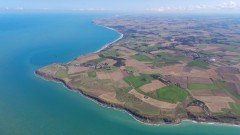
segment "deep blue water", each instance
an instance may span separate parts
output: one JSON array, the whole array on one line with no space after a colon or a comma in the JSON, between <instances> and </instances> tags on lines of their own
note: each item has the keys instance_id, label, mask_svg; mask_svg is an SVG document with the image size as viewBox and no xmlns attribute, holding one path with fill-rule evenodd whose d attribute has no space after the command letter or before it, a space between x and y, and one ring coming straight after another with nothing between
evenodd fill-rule
<instances>
[{"instance_id":1,"label":"deep blue water","mask_svg":"<svg viewBox=\"0 0 240 135\"><path fill-rule=\"evenodd\" d=\"M60 84L43 80L34 75L35 70L49 64L57 62L67 62L80 55L86 54L97 51L105 44L111 42L120 36L119 34L108 29L92 24L92 20L109 16L104 14L82 13L75 14L71 13L54 14L40 13L2 13L0 16L0 105L0 135L120 135L124 134L131 135L227 135L236 135L240 133L240 127L210 125L202 124L196 124L189 122L184 122L183 124L175 126L170 125L154 126L145 125L136 121L130 116L127 113L103 107L80 95L76 92L70 91L65 88Z\"/></svg>"}]
</instances>

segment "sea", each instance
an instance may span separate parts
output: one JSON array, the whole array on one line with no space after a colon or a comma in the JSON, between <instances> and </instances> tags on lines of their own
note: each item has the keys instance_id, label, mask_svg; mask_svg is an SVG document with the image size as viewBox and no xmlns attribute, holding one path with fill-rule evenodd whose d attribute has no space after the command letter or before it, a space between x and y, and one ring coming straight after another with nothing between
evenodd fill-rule
<instances>
[{"instance_id":1,"label":"sea","mask_svg":"<svg viewBox=\"0 0 240 135\"><path fill-rule=\"evenodd\" d=\"M178 125L146 125L136 120L126 112L104 107L83 96L78 93L67 89L62 84L44 80L35 76L34 71L40 68L53 63L65 63L81 55L85 55L97 51L105 45L119 38L120 34L112 30L93 24L93 20L112 16L114 14L88 12L72 13L25 12L0 12L0 107L0 135L240 135L240 127L236 126L223 125L200 123L185 121Z\"/></svg>"}]
</instances>

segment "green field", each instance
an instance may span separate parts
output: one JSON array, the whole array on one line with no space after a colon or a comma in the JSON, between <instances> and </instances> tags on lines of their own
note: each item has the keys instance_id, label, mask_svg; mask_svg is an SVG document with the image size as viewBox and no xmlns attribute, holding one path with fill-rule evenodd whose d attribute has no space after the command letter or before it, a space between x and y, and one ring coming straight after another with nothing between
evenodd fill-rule
<instances>
[{"instance_id":1,"label":"green field","mask_svg":"<svg viewBox=\"0 0 240 135\"><path fill-rule=\"evenodd\" d=\"M67 70L65 69L61 69L63 68L60 69L56 72L55 77L60 78L67 78L68 76Z\"/></svg>"},{"instance_id":2,"label":"green field","mask_svg":"<svg viewBox=\"0 0 240 135\"><path fill-rule=\"evenodd\" d=\"M193 61L192 61L187 64L187 66L192 67L193 67L206 68L204 69L208 68L209 64L203 61L203 60L198 59Z\"/></svg>"},{"instance_id":3,"label":"green field","mask_svg":"<svg viewBox=\"0 0 240 135\"><path fill-rule=\"evenodd\" d=\"M196 84L190 83L189 85L188 83L188 88L191 90L219 90L221 89L217 86L213 84Z\"/></svg>"},{"instance_id":4,"label":"green field","mask_svg":"<svg viewBox=\"0 0 240 135\"><path fill-rule=\"evenodd\" d=\"M134 55L131 57L139 61L150 61L154 60L145 55L139 54L135 54L137 55Z\"/></svg>"},{"instance_id":5,"label":"green field","mask_svg":"<svg viewBox=\"0 0 240 135\"><path fill-rule=\"evenodd\" d=\"M68 83L76 88L87 91L87 90L91 89L90 88L84 85L79 81L75 82L76 81L71 81Z\"/></svg>"},{"instance_id":6,"label":"green field","mask_svg":"<svg viewBox=\"0 0 240 135\"><path fill-rule=\"evenodd\" d=\"M228 51L239 53L240 53L240 50L236 47L225 47L224 49Z\"/></svg>"},{"instance_id":7,"label":"green field","mask_svg":"<svg viewBox=\"0 0 240 135\"><path fill-rule=\"evenodd\" d=\"M154 55L155 59L153 63L153 65L158 67L172 65L181 63L178 61L182 59L182 57L177 57L172 54L164 52L160 52L162 53L158 53Z\"/></svg>"},{"instance_id":8,"label":"green field","mask_svg":"<svg viewBox=\"0 0 240 135\"><path fill-rule=\"evenodd\" d=\"M138 112L140 113L143 114L148 114L155 115L159 114L160 111L159 108L156 107L149 104L145 103L141 100L136 97L135 96L128 93L132 88L130 87L127 88L120 88L116 89L116 97L119 101L124 102L125 102L126 107L127 106L136 106L134 107L141 111Z\"/></svg>"},{"instance_id":9,"label":"green field","mask_svg":"<svg viewBox=\"0 0 240 135\"><path fill-rule=\"evenodd\" d=\"M235 114L240 115L240 104L234 103L229 103L229 104L231 108L231 110L229 110Z\"/></svg>"},{"instance_id":10,"label":"green field","mask_svg":"<svg viewBox=\"0 0 240 135\"><path fill-rule=\"evenodd\" d=\"M118 51L113 49L110 49L106 50L100 53L106 57L117 57L122 56L117 52Z\"/></svg>"},{"instance_id":11,"label":"green field","mask_svg":"<svg viewBox=\"0 0 240 135\"><path fill-rule=\"evenodd\" d=\"M157 90L157 96L158 100L164 101L172 103L181 102L185 100L188 95L189 95L187 91L174 85L170 86L167 86L163 88Z\"/></svg>"},{"instance_id":12,"label":"green field","mask_svg":"<svg viewBox=\"0 0 240 135\"><path fill-rule=\"evenodd\" d=\"M238 63L236 62L235 62L227 60L221 60L221 62L226 64L230 66L230 65L234 65Z\"/></svg>"},{"instance_id":13,"label":"green field","mask_svg":"<svg viewBox=\"0 0 240 135\"><path fill-rule=\"evenodd\" d=\"M160 50L158 48L162 46L162 44L156 44L156 45L148 47L145 47L143 50L144 52L149 53L152 51Z\"/></svg>"},{"instance_id":14,"label":"green field","mask_svg":"<svg viewBox=\"0 0 240 135\"><path fill-rule=\"evenodd\" d=\"M208 44L202 44L197 46L200 50L204 49L208 47Z\"/></svg>"},{"instance_id":15,"label":"green field","mask_svg":"<svg viewBox=\"0 0 240 135\"><path fill-rule=\"evenodd\" d=\"M167 57L171 57L172 55L172 54L165 52L161 52L153 55L156 57L162 58Z\"/></svg>"},{"instance_id":16,"label":"green field","mask_svg":"<svg viewBox=\"0 0 240 135\"><path fill-rule=\"evenodd\" d=\"M176 57L173 55L169 53L162 52L157 54L156 55L155 53L154 58L149 58L148 56L141 54L134 55L131 57L139 61L143 61L152 62L154 66L160 67L163 66L172 65L180 63L179 60L183 58L181 57Z\"/></svg>"},{"instance_id":17,"label":"green field","mask_svg":"<svg viewBox=\"0 0 240 135\"><path fill-rule=\"evenodd\" d=\"M105 58L100 58L96 59L87 61L87 63L90 63L97 64L107 59Z\"/></svg>"},{"instance_id":18,"label":"green field","mask_svg":"<svg viewBox=\"0 0 240 135\"><path fill-rule=\"evenodd\" d=\"M124 81L129 84L129 86L135 87L134 88L135 90L142 94L146 96L148 96L147 93L143 92L139 87L140 87L146 84L151 83L151 81L153 78L149 75L144 74L140 74L140 76L136 76L130 75L124 78Z\"/></svg>"},{"instance_id":19,"label":"green field","mask_svg":"<svg viewBox=\"0 0 240 135\"><path fill-rule=\"evenodd\" d=\"M88 72L88 77L96 77L96 72Z\"/></svg>"},{"instance_id":20,"label":"green field","mask_svg":"<svg viewBox=\"0 0 240 135\"><path fill-rule=\"evenodd\" d=\"M225 85L225 81L221 80L219 80L220 83L222 88L227 92L233 96L239 99L240 99L240 96L235 93Z\"/></svg>"},{"instance_id":21,"label":"green field","mask_svg":"<svg viewBox=\"0 0 240 135\"><path fill-rule=\"evenodd\" d=\"M141 75L136 77L132 75L129 76L124 78L125 82L126 82L131 86L135 88L135 90L144 95L155 99L157 100L164 101L172 103L180 102L184 100L188 95L188 92L185 90L178 87L174 85L173 86L169 86L156 90L156 92L152 93L146 93L141 90L140 87L146 84L151 83L152 78L151 75L141 74Z\"/></svg>"},{"instance_id":22,"label":"green field","mask_svg":"<svg viewBox=\"0 0 240 135\"><path fill-rule=\"evenodd\" d=\"M124 78L125 82L127 82L129 85L135 87L133 88L138 88L146 84L151 83L152 77L149 75L144 74L140 74L140 76L136 76L130 75Z\"/></svg>"},{"instance_id":23,"label":"green field","mask_svg":"<svg viewBox=\"0 0 240 135\"><path fill-rule=\"evenodd\" d=\"M134 96L135 95L132 95L128 93L131 89L132 88L120 88L116 90L116 97L119 101L124 102L129 102L134 104L138 104L142 103L142 101Z\"/></svg>"}]
</instances>

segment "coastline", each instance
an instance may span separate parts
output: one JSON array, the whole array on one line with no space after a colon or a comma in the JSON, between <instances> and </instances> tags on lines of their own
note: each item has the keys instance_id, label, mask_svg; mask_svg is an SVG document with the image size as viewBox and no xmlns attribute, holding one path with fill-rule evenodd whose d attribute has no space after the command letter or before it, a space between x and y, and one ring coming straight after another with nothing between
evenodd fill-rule
<instances>
[{"instance_id":1,"label":"coastline","mask_svg":"<svg viewBox=\"0 0 240 135\"><path fill-rule=\"evenodd\" d=\"M175 126L180 124L185 121L189 121L193 123L205 124L214 125L231 126L235 126L240 127L240 125L233 124L229 123L213 122L206 120L206 122L204 121L198 121L187 118L183 119L180 118L178 121L172 122L166 122L162 119L158 119L154 122L155 121L152 121L146 117L142 116L141 118L139 113L139 115L138 115L134 113L130 110L126 108L121 105L118 105L113 103L109 103L96 97L94 97L85 93L80 89L75 89L70 87L65 81L58 78L50 77L49 75L49 78L36 71L35 74L36 76L44 79L44 80L57 82L58 83L62 83L63 85L63 86L72 91L76 91L76 92L80 93L81 96L85 97L98 104L99 105L116 110L125 112L135 119L137 121L143 124L147 125L156 126L167 125L171 125ZM108 29L116 32L120 34L120 37L115 40L111 42L106 44L98 50L96 52L92 52L94 53L97 53L108 48L108 47L122 39L124 36L124 34L115 29L105 26L99 25L95 23L94 24ZM88 53L90 54L85 54L87 55L92 54L92 53ZM82 56L84 56L83 54Z\"/></svg>"},{"instance_id":2,"label":"coastline","mask_svg":"<svg viewBox=\"0 0 240 135\"><path fill-rule=\"evenodd\" d=\"M80 89L71 88L64 80L48 76L48 77L45 76L40 73L41 72L36 71L35 74L36 76L41 78L47 81L52 81L61 84L68 90L79 93L82 97L86 98L99 105L106 108L113 109L119 111L124 112L130 116L135 120L145 125L156 126L169 125L173 126L177 126L183 123L184 122L189 122L197 124L213 125L220 126L229 126L240 127L240 125L235 124L231 123L224 123L213 121L207 121L209 120L203 121L199 121L188 118L183 118L173 122L167 122L162 119L151 120L146 117L142 116L139 114L135 113L132 111L128 109L123 106L108 102L92 96L88 94L84 93L84 91Z\"/></svg>"},{"instance_id":3,"label":"coastline","mask_svg":"<svg viewBox=\"0 0 240 135\"><path fill-rule=\"evenodd\" d=\"M105 28L116 32L120 34L120 37L115 40L111 42L106 44L98 50L95 52L93 53L97 53L100 52L108 47L113 44L117 42L123 38L124 36L124 34L115 29L105 26L99 25L95 23L94 22L95 25L100 26Z\"/></svg>"},{"instance_id":4,"label":"coastline","mask_svg":"<svg viewBox=\"0 0 240 135\"><path fill-rule=\"evenodd\" d=\"M82 56L92 55L90 54L94 53L98 53L104 50L113 44L117 42L123 38L124 36L124 34L115 29L105 26L99 25L95 23L92 24L108 29L116 32L121 36L119 37L113 41L104 45L99 49L97 51L88 53L83 55L81 55L72 59L73 60L74 60ZM71 62L71 60L68 62L67 63ZM58 64L56 63L51 63L54 64Z\"/></svg>"},{"instance_id":5,"label":"coastline","mask_svg":"<svg viewBox=\"0 0 240 135\"><path fill-rule=\"evenodd\" d=\"M86 98L101 106L109 108L120 111L125 112L137 121L141 123L146 125L159 126L165 124L169 124L176 125L181 123L181 121L178 122L180 123L167 123L161 120L157 120L154 122L150 120L143 116L144 117L139 117L142 115L133 112L133 111L130 110L121 105L116 104L107 102L107 101L102 100L96 97L94 97L88 94L84 93L84 91L80 89L71 88L64 80L50 76L46 76L40 72L36 70L35 75L36 76L45 80L46 81L52 81L56 83L63 84L63 86L69 90L74 92L78 92L79 94L85 98Z\"/></svg>"}]
</instances>

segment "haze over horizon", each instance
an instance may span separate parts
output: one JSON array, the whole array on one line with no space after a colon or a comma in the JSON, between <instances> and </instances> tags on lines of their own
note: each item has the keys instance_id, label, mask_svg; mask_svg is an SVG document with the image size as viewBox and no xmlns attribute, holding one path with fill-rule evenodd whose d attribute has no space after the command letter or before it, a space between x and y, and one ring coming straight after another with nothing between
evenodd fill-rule
<instances>
[{"instance_id":1,"label":"haze over horizon","mask_svg":"<svg viewBox=\"0 0 240 135\"><path fill-rule=\"evenodd\" d=\"M240 13L240 0L204 0L200 1L196 0L169 0L167 1L163 0L134 0L130 1L126 0L117 1L113 0L90 0L92 1L84 0L43 0L39 1L33 0L14 0L8 1L4 0L0 0L0 10L56 10L60 10L83 11L113 11L136 12L189 12L219 13Z\"/></svg>"}]
</instances>

